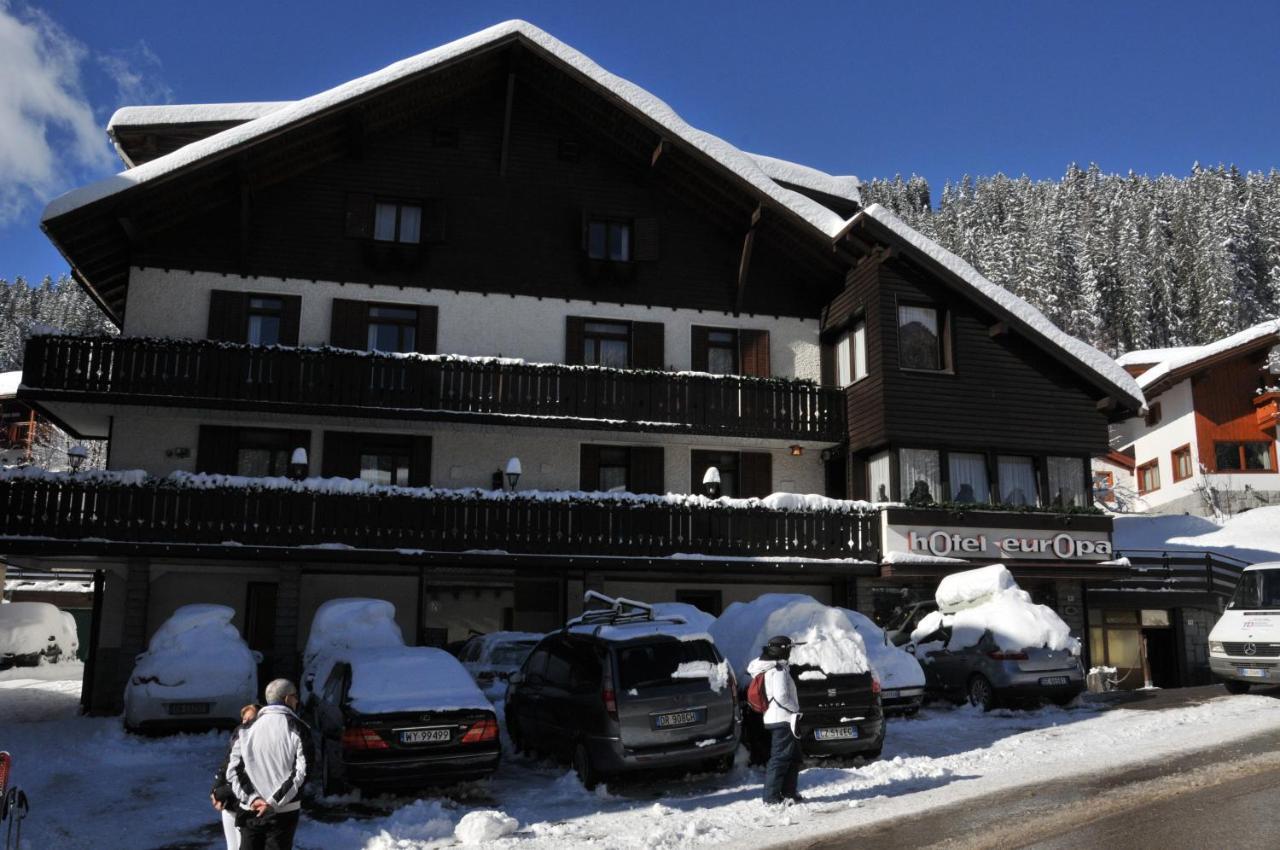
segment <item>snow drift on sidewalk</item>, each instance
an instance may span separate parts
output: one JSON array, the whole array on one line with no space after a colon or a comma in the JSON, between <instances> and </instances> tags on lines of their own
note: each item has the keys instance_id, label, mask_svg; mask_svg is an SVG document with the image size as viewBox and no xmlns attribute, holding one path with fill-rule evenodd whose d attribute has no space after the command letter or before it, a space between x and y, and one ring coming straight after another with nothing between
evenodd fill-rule
<instances>
[{"instance_id":1,"label":"snow drift on sidewalk","mask_svg":"<svg viewBox=\"0 0 1280 850\"><path fill-rule=\"evenodd\" d=\"M794 648L791 655L791 663L798 666L814 666L829 675L866 673L871 669L863 639L845 611L822 604L812 597L799 594L765 594L748 603L736 602L730 605L709 629L717 646L744 683L748 679L746 666L759 655L761 648L772 636L785 635L803 644Z\"/></svg>"},{"instance_id":2,"label":"snow drift on sidewalk","mask_svg":"<svg viewBox=\"0 0 1280 850\"><path fill-rule=\"evenodd\" d=\"M941 628L951 627L952 633L946 648L957 650L977 645L985 633L990 632L997 646L1006 651L1043 647L1053 650L1079 651L1079 641L1070 635L1070 629L1052 609L1032 602L1030 595L1019 588L1006 567L996 564L951 575L941 582L935 596L940 609L926 616L912 633L912 640L917 646L917 655L933 648L935 643L921 644Z\"/></svg>"}]
</instances>

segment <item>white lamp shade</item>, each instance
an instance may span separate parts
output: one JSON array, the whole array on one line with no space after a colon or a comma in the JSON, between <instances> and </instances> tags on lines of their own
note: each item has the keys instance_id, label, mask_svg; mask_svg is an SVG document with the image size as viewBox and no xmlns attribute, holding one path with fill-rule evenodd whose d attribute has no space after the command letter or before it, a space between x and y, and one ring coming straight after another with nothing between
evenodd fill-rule
<instances>
[{"instance_id":1,"label":"white lamp shade","mask_svg":"<svg viewBox=\"0 0 1280 850\"><path fill-rule=\"evenodd\" d=\"M74 458L87 458L88 454L88 450L82 445L77 444L70 447L67 451L68 456Z\"/></svg>"},{"instance_id":2,"label":"white lamp shade","mask_svg":"<svg viewBox=\"0 0 1280 850\"><path fill-rule=\"evenodd\" d=\"M707 468L702 481L703 484L719 484L721 481L720 474L717 467L711 466Z\"/></svg>"},{"instance_id":3,"label":"white lamp shade","mask_svg":"<svg viewBox=\"0 0 1280 850\"><path fill-rule=\"evenodd\" d=\"M518 457L512 457L506 462L505 473L508 475L518 475L522 474L521 462Z\"/></svg>"},{"instance_id":4,"label":"white lamp shade","mask_svg":"<svg viewBox=\"0 0 1280 850\"><path fill-rule=\"evenodd\" d=\"M293 450L291 457L291 464L296 465L308 465L308 457L307 450L301 446Z\"/></svg>"}]
</instances>

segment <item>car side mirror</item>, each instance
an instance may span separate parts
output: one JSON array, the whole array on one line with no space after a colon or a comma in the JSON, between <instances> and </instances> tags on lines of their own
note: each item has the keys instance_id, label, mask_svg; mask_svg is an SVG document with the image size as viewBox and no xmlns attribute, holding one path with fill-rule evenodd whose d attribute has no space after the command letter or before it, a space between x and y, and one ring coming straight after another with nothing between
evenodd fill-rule
<instances>
[{"instance_id":1,"label":"car side mirror","mask_svg":"<svg viewBox=\"0 0 1280 850\"><path fill-rule=\"evenodd\" d=\"M511 673L508 679L509 684L517 685L525 681L524 673L518 672Z\"/></svg>"}]
</instances>

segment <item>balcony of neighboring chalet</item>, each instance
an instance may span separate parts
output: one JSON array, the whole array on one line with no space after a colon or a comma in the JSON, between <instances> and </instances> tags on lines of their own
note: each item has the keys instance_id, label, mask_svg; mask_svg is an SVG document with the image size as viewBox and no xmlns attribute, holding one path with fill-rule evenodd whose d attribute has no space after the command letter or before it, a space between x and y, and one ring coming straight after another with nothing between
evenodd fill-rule
<instances>
[{"instance_id":1,"label":"balcony of neighboring chalet","mask_svg":"<svg viewBox=\"0 0 1280 850\"><path fill-rule=\"evenodd\" d=\"M82 433L102 435L88 419L105 418L91 406L135 405L327 416L643 431L831 443L846 437L843 392L804 380L529 363L516 360L448 355L389 354L325 347L260 346L204 340L47 335L28 341L20 397L41 405Z\"/></svg>"}]
</instances>

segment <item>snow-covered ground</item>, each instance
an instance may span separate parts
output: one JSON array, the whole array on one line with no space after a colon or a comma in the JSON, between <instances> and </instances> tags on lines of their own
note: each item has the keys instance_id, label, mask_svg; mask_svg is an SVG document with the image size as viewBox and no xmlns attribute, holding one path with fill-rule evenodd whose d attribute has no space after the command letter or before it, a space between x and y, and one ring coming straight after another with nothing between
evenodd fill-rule
<instances>
[{"instance_id":1,"label":"snow-covered ground","mask_svg":"<svg viewBox=\"0 0 1280 850\"><path fill-rule=\"evenodd\" d=\"M898 816L1027 783L1051 782L1064 775L1105 772L1123 765L1280 728L1280 699L1258 695L1217 698L1205 703L1157 711L1085 707L983 715L972 709L926 708L917 718L891 721L883 760L862 767L818 766L803 771L800 786L810 802L783 810L768 810L759 801L761 772L739 766L730 776L652 777L588 794L565 767L509 755L494 779L423 799L331 800L310 809L298 834L298 850L419 850L458 845L466 837L492 848L686 848L728 842L753 847ZM212 772L224 756L225 735L211 733L150 740L124 735L119 718L81 718L76 715L79 664L0 673L0 747L15 754L14 781L28 792L33 810L24 828L24 850L179 846L193 848L220 846L217 820L207 801Z\"/></svg>"},{"instance_id":2,"label":"snow-covered ground","mask_svg":"<svg viewBox=\"0 0 1280 850\"><path fill-rule=\"evenodd\" d=\"M1275 532L1280 525L1280 506L1255 508L1227 519L1221 524L1206 518L1192 515L1120 516L1115 517L1114 543L1116 551L1123 553L1130 550L1142 549L1173 552L1178 550L1213 551L1253 563L1280 560L1280 536Z\"/></svg>"}]
</instances>

